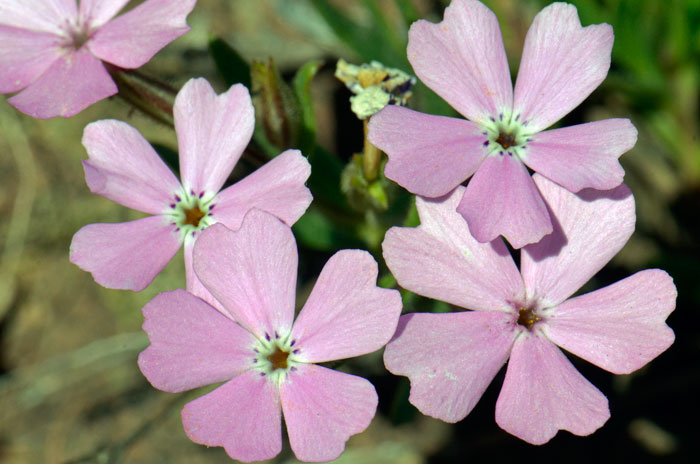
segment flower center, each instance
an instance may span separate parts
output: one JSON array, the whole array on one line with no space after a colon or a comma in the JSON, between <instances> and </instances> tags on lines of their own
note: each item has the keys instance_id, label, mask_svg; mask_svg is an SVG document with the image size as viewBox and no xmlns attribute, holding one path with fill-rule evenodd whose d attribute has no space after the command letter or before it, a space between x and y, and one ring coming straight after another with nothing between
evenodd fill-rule
<instances>
[{"instance_id":1,"label":"flower center","mask_svg":"<svg viewBox=\"0 0 700 464\"><path fill-rule=\"evenodd\" d=\"M189 192L184 192L174 195L174 203L170 203L170 209L166 212L172 218L172 223L182 235L184 239L189 236L195 237L198 232L215 223L212 211L215 205L214 202L215 197L209 196L203 192L197 193L192 190Z\"/></svg>"},{"instance_id":2,"label":"flower center","mask_svg":"<svg viewBox=\"0 0 700 464\"><path fill-rule=\"evenodd\" d=\"M537 315L533 309L530 309L521 307L519 310L519 316L517 322L519 325L523 326L528 329L532 329L530 328L542 319Z\"/></svg>"},{"instance_id":3,"label":"flower center","mask_svg":"<svg viewBox=\"0 0 700 464\"><path fill-rule=\"evenodd\" d=\"M276 331L271 335L266 332L264 338L258 340L252 349L253 353L252 361L253 367L260 371L260 375L268 377L270 380L278 382L286 378L289 372L297 370L295 366L301 362L297 358L301 350L296 344L296 340L289 340L289 334L281 336Z\"/></svg>"},{"instance_id":4,"label":"flower center","mask_svg":"<svg viewBox=\"0 0 700 464\"><path fill-rule=\"evenodd\" d=\"M286 369L288 366L287 360L289 356L289 352L283 351L277 346L275 350L271 355L269 355L267 359L271 364L273 369Z\"/></svg>"},{"instance_id":5,"label":"flower center","mask_svg":"<svg viewBox=\"0 0 700 464\"><path fill-rule=\"evenodd\" d=\"M485 138L483 144L487 149L488 153L501 156L511 156L515 155L522 159L526 154L527 148L527 143L531 141L530 137L530 133L526 128L526 123L519 122L519 115L513 118L509 115L504 115L502 112L497 119L493 117L481 124L484 130L482 134Z\"/></svg>"}]
</instances>

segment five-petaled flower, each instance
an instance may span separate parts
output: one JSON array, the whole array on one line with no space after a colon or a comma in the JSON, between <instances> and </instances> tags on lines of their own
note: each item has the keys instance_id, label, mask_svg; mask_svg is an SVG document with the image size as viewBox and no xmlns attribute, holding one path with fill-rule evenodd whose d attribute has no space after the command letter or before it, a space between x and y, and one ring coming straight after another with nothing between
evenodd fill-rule
<instances>
[{"instance_id":1,"label":"five-petaled flower","mask_svg":"<svg viewBox=\"0 0 700 464\"><path fill-rule=\"evenodd\" d=\"M537 15L526 37L518 78L513 89L497 18L489 9L476 0L453 0L439 24L417 21L409 31L408 57L417 76L470 121L422 114L405 108L390 106L373 116L369 125L369 140L388 154L385 175L413 193L432 198L443 196L473 175L457 207L468 223L471 232L479 242L489 242L502 234L515 249L538 241L553 230L552 220L526 166L573 192L588 188L609 190L622 183L624 172L617 158L636 144L637 131L628 119L611 119L542 132L577 106L603 81L609 68L613 36L612 28L606 24L581 27L575 6L561 3L549 5Z\"/></svg>"},{"instance_id":2,"label":"five-petaled flower","mask_svg":"<svg viewBox=\"0 0 700 464\"><path fill-rule=\"evenodd\" d=\"M360 250L343 250L332 256L323 269L305 305L294 322L297 262L297 250L291 229L271 215L254 209L248 214L239 230L234 232L219 224L204 231L194 247L194 267L200 280L222 305L221 313L200 299L182 290L160 294L144 307L144 328L152 344L139 356L140 369L155 387L168 392L178 392L218 382L226 382L213 391L187 404L181 413L185 431L193 441L210 446L222 446L232 458L244 461L270 459L281 451L281 416L283 412L292 449L298 458L305 461L327 461L340 456L349 437L364 430L376 414L377 396L373 386L365 379L325 368L315 364L365 354L381 348L394 334L401 310L401 299L398 291L376 287L377 264L368 252Z\"/></svg>"},{"instance_id":3,"label":"five-petaled flower","mask_svg":"<svg viewBox=\"0 0 700 464\"><path fill-rule=\"evenodd\" d=\"M81 0L79 6L76 0L3 0L0 4L0 93L21 92L9 99L10 103L21 111L37 118L71 117L93 103L117 93L117 87L104 66L103 61L121 68L133 69L144 65L160 49L189 30L185 20L197 0L148 0L116 19L112 19L130 0Z\"/></svg>"},{"instance_id":4,"label":"five-petaled flower","mask_svg":"<svg viewBox=\"0 0 700 464\"><path fill-rule=\"evenodd\" d=\"M91 191L128 207L154 215L127 223L87 225L76 233L71 244L70 260L83 269L91 272L98 283L108 288L140 290L146 287L170 260L184 242L187 279L187 289L215 304L198 281L192 269L192 247L200 231L218 221L233 229L239 227L246 213L253 207L269 212L291 225L304 213L313 198L304 184L310 174L310 164L298 150L287 150L244 179L219 192L249 142L254 129L254 112L248 90L238 83L218 97L206 80L200 78L188 81L178 94L174 106L174 117L179 147L181 183L137 130L125 123L114 120L99 121L86 126L83 141L90 159L83 161L87 183Z\"/></svg>"},{"instance_id":5,"label":"five-petaled flower","mask_svg":"<svg viewBox=\"0 0 700 464\"><path fill-rule=\"evenodd\" d=\"M635 228L634 198L624 184L610 191L585 190L576 195L535 173L534 180L556 220L554 232L538 243L522 248L520 273L500 237L490 243L476 242L456 208L464 189L460 186L443 201L417 199L421 225L416 228L391 228L382 246L386 262L399 284L410 291L476 311L441 314L409 314L401 317L396 335L386 347L384 358L387 370L411 379L410 402L425 414L453 423L463 418L470 412L501 367L508 360L506 377L496 405L496 421L504 430L535 445L547 442L562 428L578 435L588 435L603 425L609 417L608 400L573 367L558 346L612 373L623 374L639 369L670 346L675 335L664 322L675 306L676 290L671 278L662 270L645 270L600 290L568 299L621 249Z\"/></svg>"}]
</instances>

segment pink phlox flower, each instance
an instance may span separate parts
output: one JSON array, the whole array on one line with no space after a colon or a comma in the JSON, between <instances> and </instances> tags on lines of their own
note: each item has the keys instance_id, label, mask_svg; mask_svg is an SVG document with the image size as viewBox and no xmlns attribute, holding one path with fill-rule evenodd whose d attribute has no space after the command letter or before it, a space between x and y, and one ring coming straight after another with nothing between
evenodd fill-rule
<instances>
[{"instance_id":1,"label":"pink phlox flower","mask_svg":"<svg viewBox=\"0 0 700 464\"><path fill-rule=\"evenodd\" d=\"M458 207L476 240L486 243L502 234L515 249L538 241L553 230L552 221L526 166L573 192L586 188L609 190L622 183L624 172L618 161L619 156L633 147L638 133L628 119L611 119L542 132L577 106L603 81L609 68L613 37L612 28L606 24L581 27L575 6L562 3L550 4L536 16L526 36L517 82L513 88L497 18L487 7L475 0L453 0L444 13L444 20L436 25L421 19L410 27L407 55L417 76L468 120L429 115L390 105L372 118L369 125L369 140L388 154L385 175L415 194L432 198L441 197L472 176Z\"/></svg>"},{"instance_id":2,"label":"pink phlox flower","mask_svg":"<svg viewBox=\"0 0 700 464\"><path fill-rule=\"evenodd\" d=\"M67 117L73 116L91 104L117 93L117 87L105 68L103 61L122 68L139 68L163 47L189 30L185 20L197 0L147 0L123 15L112 19L130 0L81 0L79 6L77 0L1 0L0 5L0 93L21 92L9 99L10 103L22 112L38 118Z\"/></svg>"},{"instance_id":3,"label":"pink phlox flower","mask_svg":"<svg viewBox=\"0 0 700 464\"><path fill-rule=\"evenodd\" d=\"M508 361L506 377L496 404L496 421L502 429L532 444L547 443L560 429L586 436L601 427L610 416L606 397L580 374L557 346L614 374L626 374L639 369L668 348L674 341L674 333L664 322L675 307L676 290L670 276L660 269L644 270L605 288L569 298L621 249L635 229L634 199L625 184L609 191L585 190L576 195L535 173L533 179L556 220L554 232L536 244L525 246L520 253L520 272L500 238L484 244L475 240L456 209L465 188L459 187L442 201L416 199L422 225L416 228L390 228L383 244L385 261L400 285L412 292L475 311L440 314L409 314L401 317L396 335L386 347L384 358L388 371L411 379L410 402L423 413L450 423L460 421L470 412L504 363Z\"/></svg>"},{"instance_id":4,"label":"pink phlox flower","mask_svg":"<svg viewBox=\"0 0 700 464\"><path fill-rule=\"evenodd\" d=\"M367 354L381 348L394 334L402 306L398 291L376 287L377 264L368 252L360 250L342 250L331 257L324 267L302 310L294 322L297 263L297 250L291 229L269 214L254 209L248 214L239 230L234 232L219 224L204 231L194 247L194 268L201 281L227 311L223 314L190 293L180 290L160 294L144 307L144 328L152 344L139 355L138 363L142 372L156 388L170 392L179 392L219 382L226 382L209 393L185 405L181 415L185 431L193 441L209 446L222 446L232 458L247 462L272 458L281 451L281 416L283 412L291 447L298 459L305 461L330 461L341 454L349 437L366 429L375 414L378 400L374 386L363 378L322 367L315 364Z\"/></svg>"},{"instance_id":5,"label":"pink phlox flower","mask_svg":"<svg viewBox=\"0 0 700 464\"><path fill-rule=\"evenodd\" d=\"M254 109L247 89L238 83L218 97L206 79L189 80L177 95L174 106L174 116L179 148L181 183L138 131L126 123L114 120L97 121L86 126L83 139L90 158L83 162L87 183L91 191L130 208L154 215L130 222L114 224L94 224L83 227L74 236L71 245L70 260L81 268L90 272L98 283L109 288L139 291L145 288L170 260L184 242L187 277L187 289L206 299L208 294L198 281L192 268L192 247L199 233L209 225L220 222L231 228L238 228L247 212L254 207L266 211L291 225L304 213L313 198L304 184L310 174L310 164L298 150L287 150L245 178L219 192L249 142L254 128Z\"/></svg>"}]
</instances>

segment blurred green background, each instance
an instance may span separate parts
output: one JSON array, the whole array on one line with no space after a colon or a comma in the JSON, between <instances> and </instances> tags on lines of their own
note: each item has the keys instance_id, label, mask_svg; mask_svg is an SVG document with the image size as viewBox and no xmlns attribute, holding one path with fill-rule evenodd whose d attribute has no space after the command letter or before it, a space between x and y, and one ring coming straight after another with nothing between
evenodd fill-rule
<instances>
[{"instance_id":1,"label":"blurred green background","mask_svg":"<svg viewBox=\"0 0 700 464\"><path fill-rule=\"evenodd\" d=\"M136 356L148 343L141 329L141 307L159 292L185 286L181 254L141 294L104 289L67 260L71 236L81 227L92 222L122 222L140 215L88 192L79 160L88 157L79 141L86 123L110 117L130 122L166 155L178 149L172 129L145 116L117 98L101 101L72 119L35 120L19 113L0 97L0 463L187 463L231 461L222 450L191 444L182 430L179 413L183 404L204 392L171 395L153 389L137 369ZM376 385L380 398L379 413L368 430L350 440L340 463L435 463L490 459L533 458L572 462L627 460L693 462L700 457L696 411L700 384L700 284L700 150L698 110L700 82L700 0L575 0L583 25L608 22L616 32L609 78L585 102L558 124L564 126L611 117L630 117L640 133L636 147L620 159L637 203L637 231L624 249L585 289L599 288L644 268L661 267L673 276L679 292L677 309L667 321L676 333L675 345L643 369L629 376L615 376L574 358L575 366L609 398L612 417L600 431L583 439L563 431L542 448L528 445L498 429L492 416L504 373L499 374L472 414L454 426L422 416L407 402L408 381L387 374L378 352L343 364L337 368L366 376ZM368 248L380 261L383 232L392 225L415 224L410 195L381 178L385 205L358 178L346 175L341 183L341 170L363 146L362 125L350 111L349 92L332 76L338 57L357 64L375 59L411 73L405 54L408 25L419 17L439 22L447 0L200 0L188 21L193 30L164 49L143 70L178 87L191 77L206 76L220 92L233 82L252 81L260 120L270 115L264 99L272 92L281 92L287 101L276 118L293 128L285 132L278 126L261 127L230 181L236 180L287 146L301 147L312 163L314 204L294 229L300 246L300 304L304 300L321 266L334 251L348 247ZM490 0L484 2L498 15L514 79L525 35L534 16L548 0ZM454 115L447 105L419 83L408 106L430 113ZM449 306L404 292L405 311L451 311ZM295 462L287 444L275 462ZM381 283L392 286L392 278L385 273ZM267 66L272 58L279 74Z\"/></svg>"}]
</instances>

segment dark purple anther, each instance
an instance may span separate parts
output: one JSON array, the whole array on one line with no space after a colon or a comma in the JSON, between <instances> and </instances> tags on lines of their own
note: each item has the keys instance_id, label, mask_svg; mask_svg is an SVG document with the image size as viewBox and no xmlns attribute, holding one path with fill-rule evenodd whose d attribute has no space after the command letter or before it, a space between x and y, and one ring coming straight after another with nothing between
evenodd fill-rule
<instances>
[{"instance_id":1,"label":"dark purple anther","mask_svg":"<svg viewBox=\"0 0 700 464\"><path fill-rule=\"evenodd\" d=\"M513 157L512 156L514 155L510 152L508 152L509 156Z\"/></svg>"},{"instance_id":2,"label":"dark purple anther","mask_svg":"<svg viewBox=\"0 0 700 464\"><path fill-rule=\"evenodd\" d=\"M176 202L181 202L181 197L180 199L179 195L175 195Z\"/></svg>"},{"instance_id":3,"label":"dark purple anther","mask_svg":"<svg viewBox=\"0 0 700 464\"><path fill-rule=\"evenodd\" d=\"M296 341L295 339L291 341L290 346L290 347L295 345Z\"/></svg>"},{"instance_id":4,"label":"dark purple anther","mask_svg":"<svg viewBox=\"0 0 700 464\"><path fill-rule=\"evenodd\" d=\"M280 338L278 333L277 332L276 330L274 333L275 338L278 339Z\"/></svg>"},{"instance_id":5,"label":"dark purple anther","mask_svg":"<svg viewBox=\"0 0 700 464\"><path fill-rule=\"evenodd\" d=\"M253 363L257 363L258 362L257 358L254 358L253 361Z\"/></svg>"},{"instance_id":6,"label":"dark purple anther","mask_svg":"<svg viewBox=\"0 0 700 464\"><path fill-rule=\"evenodd\" d=\"M292 371L297 371L297 368L293 366L289 369Z\"/></svg>"},{"instance_id":7,"label":"dark purple anther","mask_svg":"<svg viewBox=\"0 0 700 464\"><path fill-rule=\"evenodd\" d=\"M194 190L192 189L191 188L190 193L193 197L194 196L196 195Z\"/></svg>"},{"instance_id":8,"label":"dark purple anther","mask_svg":"<svg viewBox=\"0 0 700 464\"><path fill-rule=\"evenodd\" d=\"M260 373L263 378L266 374L263 372Z\"/></svg>"},{"instance_id":9,"label":"dark purple anther","mask_svg":"<svg viewBox=\"0 0 700 464\"><path fill-rule=\"evenodd\" d=\"M495 122L495 119L491 116L488 118L493 122Z\"/></svg>"},{"instance_id":10,"label":"dark purple anther","mask_svg":"<svg viewBox=\"0 0 700 464\"><path fill-rule=\"evenodd\" d=\"M170 204L170 206L173 210L174 208L175 210L176 204Z\"/></svg>"},{"instance_id":11,"label":"dark purple anther","mask_svg":"<svg viewBox=\"0 0 700 464\"><path fill-rule=\"evenodd\" d=\"M194 237L196 236L196 231L192 231L191 236Z\"/></svg>"},{"instance_id":12,"label":"dark purple anther","mask_svg":"<svg viewBox=\"0 0 700 464\"><path fill-rule=\"evenodd\" d=\"M291 352L294 354L298 354L300 351L300 349L296 349Z\"/></svg>"},{"instance_id":13,"label":"dark purple anther","mask_svg":"<svg viewBox=\"0 0 700 464\"><path fill-rule=\"evenodd\" d=\"M253 350L255 353L259 353L259 351L255 348L253 348Z\"/></svg>"},{"instance_id":14,"label":"dark purple anther","mask_svg":"<svg viewBox=\"0 0 700 464\"><path fill-rule=\"evenodd\" d=\"M503 119L503 115L501 112L499 115L499 120L502 121Z\"/></svg>"},{"instance_id":15,"label":"dark purple anther","mask_svg":"<svg viewBox=\"0 0 700 464\"><path fill-rule=\"evenodd\" d=\"M519 120L520 116L520 114L518 114L517 116L516 114L515 121L517 122Z\"/></svg>"},{"instance_id":16,"label":"dark purple anther","mask_svg":"<svg viewBox=\"0 0 700 464\"><path fill-rule=\"evenodd\" d=\"M489 144L489 141L487 140L486 140L483 145L486 146L490 145Z\"/></svg>"},{"instance_id":17,"label":"dark purple anther","mask_svg":"<svg viewBox=\"0 0 700 464\"><path fill-rule=\"evenodd\" d=\"M265 333L265 337L267 341L270 341L271 340L270 336L266 331Z\"/></svg>"},{"instance_id":18,"label":"dark purple anther","mask_svg":"<svg viewBox=\"0 0 700 464\"><path fill-rule=\"evenodd\" d=\"M504 156L504 152L502 151L499 152L500 156Z\"/></svg>"},{"instance_id":19,"label":"dark purple anther","mask_svg":"<svg viewBox=\"0 0 700 464\"><path fill-rule=\"evenodd\" d=\"M199 198L201 199L203 197L204 193L203 191L199 193Z\"/></svg>"}]
</instances>

